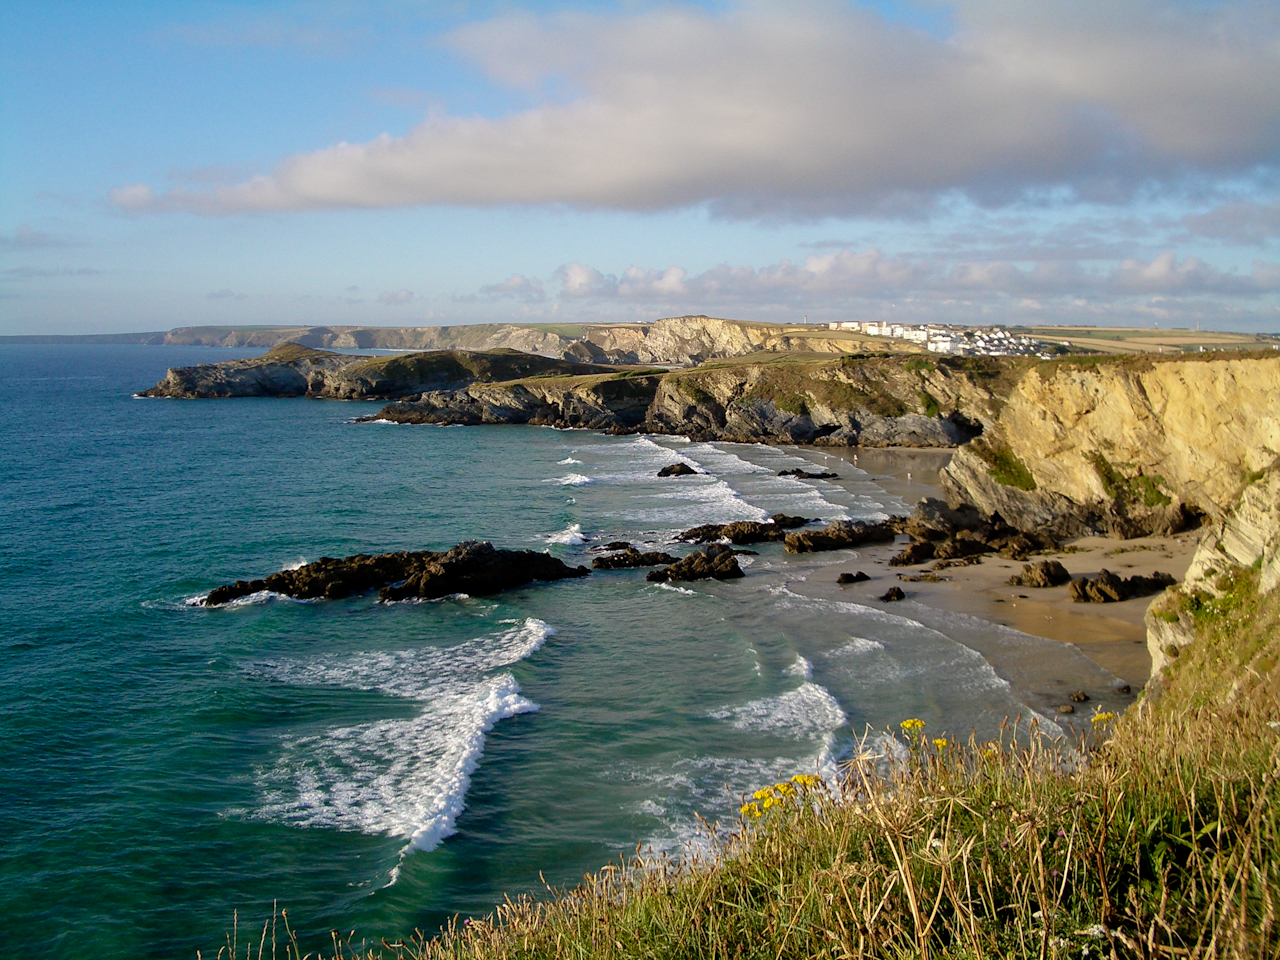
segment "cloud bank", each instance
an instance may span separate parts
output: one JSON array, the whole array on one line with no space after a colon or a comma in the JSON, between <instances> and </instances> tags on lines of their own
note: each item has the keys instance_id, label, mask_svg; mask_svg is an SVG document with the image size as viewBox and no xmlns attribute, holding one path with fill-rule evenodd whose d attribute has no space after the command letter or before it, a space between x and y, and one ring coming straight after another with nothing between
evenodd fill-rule
<instances>
[{"instance_id":1,"label":"cloud bank","mask_svg":"<svg viewBox=\"0 0 1280 960\"><path fill-rule=\"evenodd\" d=\"M990 205L1058 193L1106 203L1274 169L1280 156L1280 8L1259 1L1196 5L1153 0L1009 3L964 0L954 6L954 33L942 38L836 3L750 3L723 12L670 8L614 15L505 16L466 26L448 37L447 44L498 82L525 91L539 105L501 117L430 116L410 132L291 156L270 173L213 188L121 186L110 194L118 208L135 212L179 209L209 214L353 207L543 205L638 211L706 205L722 216L761 218L916 212L953 193ZM1237 230L1229 212L1191 228ZM574 91L566 99L538 96L552 87ZM645 275L618 284L675 283ZM1257 231L1246 215L1238 229Z\"/></svg>"}]
</instances>

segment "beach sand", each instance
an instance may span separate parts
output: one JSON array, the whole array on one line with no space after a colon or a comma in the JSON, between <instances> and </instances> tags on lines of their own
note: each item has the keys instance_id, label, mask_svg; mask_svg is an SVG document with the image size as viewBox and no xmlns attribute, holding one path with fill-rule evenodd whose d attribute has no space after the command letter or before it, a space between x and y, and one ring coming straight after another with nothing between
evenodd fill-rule
<instances>
[{"instance_id":1,"label":"beach sand","mask_svg":"<svg viewBox=\"0 0 1280 960\"><path fill-rule=\"evenodd\" d=\"M890 567L887 560L901 550L905 537L899 543L863 547L847 566L828 567L831 582L839 572L862 570L872 578L867 582L841 587L816 580L804 586L807 594L873 604L892 584L901 587L907 598L937 609L958 612L1058 642L1072 644L1101 667L1130 684L1135 692L1148 682L1151 667L1143 616L1154 595L1109 604L1073 603L1065 586L1040 589L1009 586L1007 582L1024 564L990 555L977 564L938 571L939 582L909 582L899 578L927 572L932 563L911 567ZM1181 580L1189 566L1200 532L1190 531L1175 537L1148 537L1125 540L1087 536L1064 544L1065 552L1040 555L1032 559L1058 559L1073 576L1095 576L1103 567L1123 577L1160 571ZM941 496L937 475L950 459L950 451L890 449L871 449L822 451L808 449L801 455L839 473L838 461L849 462L868 472L877 484L912 507L922 496Z\"/></svg>"}]
</instances>

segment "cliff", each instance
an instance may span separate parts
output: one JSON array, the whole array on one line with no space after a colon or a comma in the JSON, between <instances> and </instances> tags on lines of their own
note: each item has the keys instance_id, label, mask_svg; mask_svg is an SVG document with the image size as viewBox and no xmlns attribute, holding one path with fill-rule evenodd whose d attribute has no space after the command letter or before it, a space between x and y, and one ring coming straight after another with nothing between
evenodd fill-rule
<instances>
[{"instance_id":1,"label":"cliff","mask_svg":"<svg viewBox=\"0 0 1280 960\"><path fill-rule=\"evenodd\" d=\"M333 399L390 399L485 380L508 380L530 376L572 373L592 373L613 368L556 359L510 350L496 350L483 353L452 350L426 352L387 357L363 357L333 353L290 343L277 345L260 358L169 369L165 379L139 396L181 398L255 397L287 397L302 396Z\"/></svg>"},{"instance_id":2,"label":"cliff","mask_svg":"<svg viewBox=\"0 0 1280 960\"><path fill-rule=\"evenodd\" d=\"M950 501L972 503L985 513L997 512L1022 529L1054 529L1064 535L1096 530L1125 537L1175 531L1196 523L1202 515L1217 519L1233 503L1250 476L1270 465L1280 453L1280 358L1269 352L1226 359L1103 359L1090 363L1055 361L1032 365L1012 388L981 440L958 452L942 476Z\"/></svg>"},{"instance_id":3,"label":"cliff","mask_svg":"<svg viewBox=\"0 0 1280 960\"><path fill-rule=\"evenodd\" d=\"M946 447L965 442L996 416L1004 392L1026 362L1002 359L936 361L908 357L834 358L773 355L660 374L623 372L602 376L524 379L509 383L477 383L453 390L428 391L415 401L391 404L377 417L408 423L531 423L686 435L703 440L788 442L836 445Z\"/></svg>"}]
</instances>

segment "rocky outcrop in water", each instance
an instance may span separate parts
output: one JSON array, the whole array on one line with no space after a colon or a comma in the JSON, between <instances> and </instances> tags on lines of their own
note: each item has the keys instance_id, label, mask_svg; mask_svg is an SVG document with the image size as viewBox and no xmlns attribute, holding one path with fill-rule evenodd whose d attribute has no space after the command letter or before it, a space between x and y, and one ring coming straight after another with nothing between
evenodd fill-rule
<instances>
[{"instance_id":1,"label":"rocky outcrop in water","mask_svg":"<svg viewBox=\"0 0 1280 960\"><path fill-rule=\"evenodd\" d=\"M855 573L844 572L839 574L836 581L838 585L849 585L869 581L871 578L861 570Z\"/></svg>"},{"instance_id":2,"label":"rocky outcrop in water","mask_svg":"<svg viewBox=\"0 0 1280 960\"><path fill-rule=\"evenodd\" d=\"M779 542L785 539L787 531L799 528L815 521L802 517L775 514L767 521L737 521L725 524L706 524L684 531L675 538L680 541L698 543L708 543L726 539L737 545L767 542Z\"/></svg>"},{"instance_id":3,"label":"rocky outcrop in water","mask_svg":"<svg viewBox=\"0 0 1280 960\"><path fill-rule=\"evenodd\" d=\"M839 475L833 472L826 471L814 472L807 471L799 468L780 470L777 476L784 477L791 477L799 479L813 479L820 480L839 479Z\"/></svg>"},{"instance_id":4,"label":"rocky outcrop in water","mask_svg":"<svg viewBox=\"0 0 1280 960\"><path fill-rule=\"evenodd\" d=\"M678 462L662 468L656 473L659 478L666 478L698 475L698 472L688 464L683 462Z\"/></svg>"},{"instance_id":5,"label":"rocky outcrop in water","mask_svg":"<svg viewBox=\"0 0 1280 960\"><path fill-rule=\"evenodd\" d=\"M629 569L673 564L677 563L677 558L663 552L642 552L629 546L620 552L598 557L593 560L592 567L597 570L608 570Z\"/></svg>"},{"instance_id":6,"label":"rocky outcrop in water","mask_svg":"<svg viewBox=\"0 0 1280 960\"><path fill-rule=\"evenodd\" d=\"M170 369L164 380L139 395L150 397L191 398L260 397L307 397L331 399L384 399L418 395L425 391L456 388L478 381L507 381L529 376L582 375L615 372L613 368L548 358L510 350L498 350L482 353L459 351L437 351L389 357L364 357L332 353L289 343L273 347L264 357Z\"/></svg>"},{"instance_id":7,"label":"rocky outcrop in water","mask_svg":"<svg viewBox=\"0 0 1280 960\"><path fill-rule=\"evenodd\" d=\"M312 563L252 581L240 581L214 589L204 600L204 606L217 606L257 592L270 591L299 599L337 599L380 587L381 600L432 599L454 594L489 595L536 581L552 581L589 575L586 566L571 567L547 554L532 551L497 549L489 542L466 541L445 552L399 552L376 555L357 555L344 558L322 558Z\"/></svg>"},{"instance_id":8,"label":"rocky outcrop in water","mask_svg":"<svg viewBox=\"0 0 1280 960\"><path fill-rule=\"evenodd\" d=\"M1010 577L1007 581L1009 585L1036 588L1048 588L1062 585L1071 581L1071 575L1059 561L1053 560L1043 560L1032 563L1025 564L1021 572Z\"/></svg>"},{"instance_id":9,"label":"rocky outcrop in water","mask_svg":"<svg viewBox=\"0 0 1280 960\"><path fill-rule=\"evenodd\" d=\"M806 553L851 548L867 543L890 542L896 537L899 524L893 521L874 523L852 520L832 521L827 527L817 530L787 534L785 538L785 550L789 553Z\"/></svg>"},{"instance_id":10,"label":"rocky outcrop in water","mask_svg":"<svg viewBox=\"0 0 1280 960\"><path fill-rule=\"evenodd\" d=\"M736 558L738 551L720 544L710 544L695 551L676 563L663 569L650 572L645 579L652 582L685 581L694 581L707 579L726 580L740 578L744 576Z\"/></svg>"},{"instance_id":11,"label":"rocky outcrop in water","mask_svg":"<svg viewBox=\"0 0 1280 960\"><path fill-rule=\"evenodd\" d=\"M1077 578L1069 583L1069 590L1072 600L1076 602L1106 603L1122 601L1136 597L1146 596L1161 591L1177 582L1171 575L1156 571L1150 576L1136 575L1124 579L1104 568L1095 578Z\"/></svg>"}]
</instances>

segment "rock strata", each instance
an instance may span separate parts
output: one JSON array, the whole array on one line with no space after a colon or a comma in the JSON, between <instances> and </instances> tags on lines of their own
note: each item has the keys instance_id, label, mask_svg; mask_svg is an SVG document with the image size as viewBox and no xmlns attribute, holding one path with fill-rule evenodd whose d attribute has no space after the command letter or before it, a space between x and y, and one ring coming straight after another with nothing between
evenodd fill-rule
<instances>
[{"instance_id":1,"label":"rock strata","mask_svg":"<svg viewBox=\"0 0 1280 960\"><path fill-rule=\"evenodd\" d=\"M1045 588L1057 586L1070 582L1072 578L1070 574L1060 562L1055 560L1044 560L1024 565L1023 569L1020 573L1010 577L1008 581L1008 585L1039 588Z\"/></svg>"},{"instance_id":2,"label":"rock strata","mask_svg":"<svg viewBox=\"0 0 1280 960\"><path fill-rule=\"evenodd\" d=\"M696 475L699 473L685 462L678 462L661 468L656 475L660 478L678 477Z\"/></svg>"},{"instance_id":3,"label":"rock strata","mask_svg":"<svg viewBox=\"0 0 1280 960\"><path fill-rule=\"evenodd\" d=\"M867 543L891 542L897 534L898 524L891 520L877 523L843 520L831 522L827 527L817 530L787 534L785 538L785 550L789 553L806 553L851 548Z\"/></svg>"},{"instance_id":4,"label":"rock strata","mask_svg":"<svg viewBox=\"0 0 1280 960\"><path fill-rule=\"evenodd\" d=\"M683 581L693 581L706 579L729 580L745 576L736 559L737 552L721 544L710 544L695 551L676 563L663 569L651 571L645 579L652 582Z\"/></svg>"},{"instance_id":5,"label":"rock strata","mask_svg":"<svg viewBox=\"0 0 1280 960\"><path fill-rule=\"evenodd\" d=\"M1099 603L1118 602L1159 592L1178 582L1171 575L1157 571L1151 576L1137 575L1124 579L1104 568L1096 578L1081 578L1070 581L1069 589L1072 600L1076 602L1092 602Z\"/></svg>"},{"instance_id":6,"label":"rock strata","mask_svg":"<svg viewBox=\"0 0 1280 960\"><path fill-rule=\"evenodd\" d=\"M726 524L705 524L682 532L675 538L683 542L706 543L727 539L737 545L765 542L779 542L785 539L787 530L795 529L814 522L808 518L775 514L767 522L751 521L738 521Z\"/></svg>"},{"instance_id":7,"label":"rock strata","mask_svg":"<svg viewBox=\"0 0 1280 960\"><path fill-rule=\"evenodd\" d=\"M592 567L597 570L606 570L629 569L673 564L677 563L677 558L662 552L642 552L630 547L620 552L598 557L593 560Z\"/></svg>"},{"instance_id":8,"label":"rock strata","mask_svg":"<svg viewBox=\"0 0 1280 960\"><path fill-rule=\"evenodd\" d=\"M380 587L381 600L400 600L412 597L432 599L457 593L486 595L521 586L532 581L551 581L589 575L586 566L571 567L547 554L524 550L502 550L487 542L466 541L445 552L400 552L377 555L357 555L344 558L324 558L298 568L251 581L240 581L212 590L204 601L204 606L219 606L237 598L266 590L299 599L336 599Z\"/></svg>"}]
</instances>

